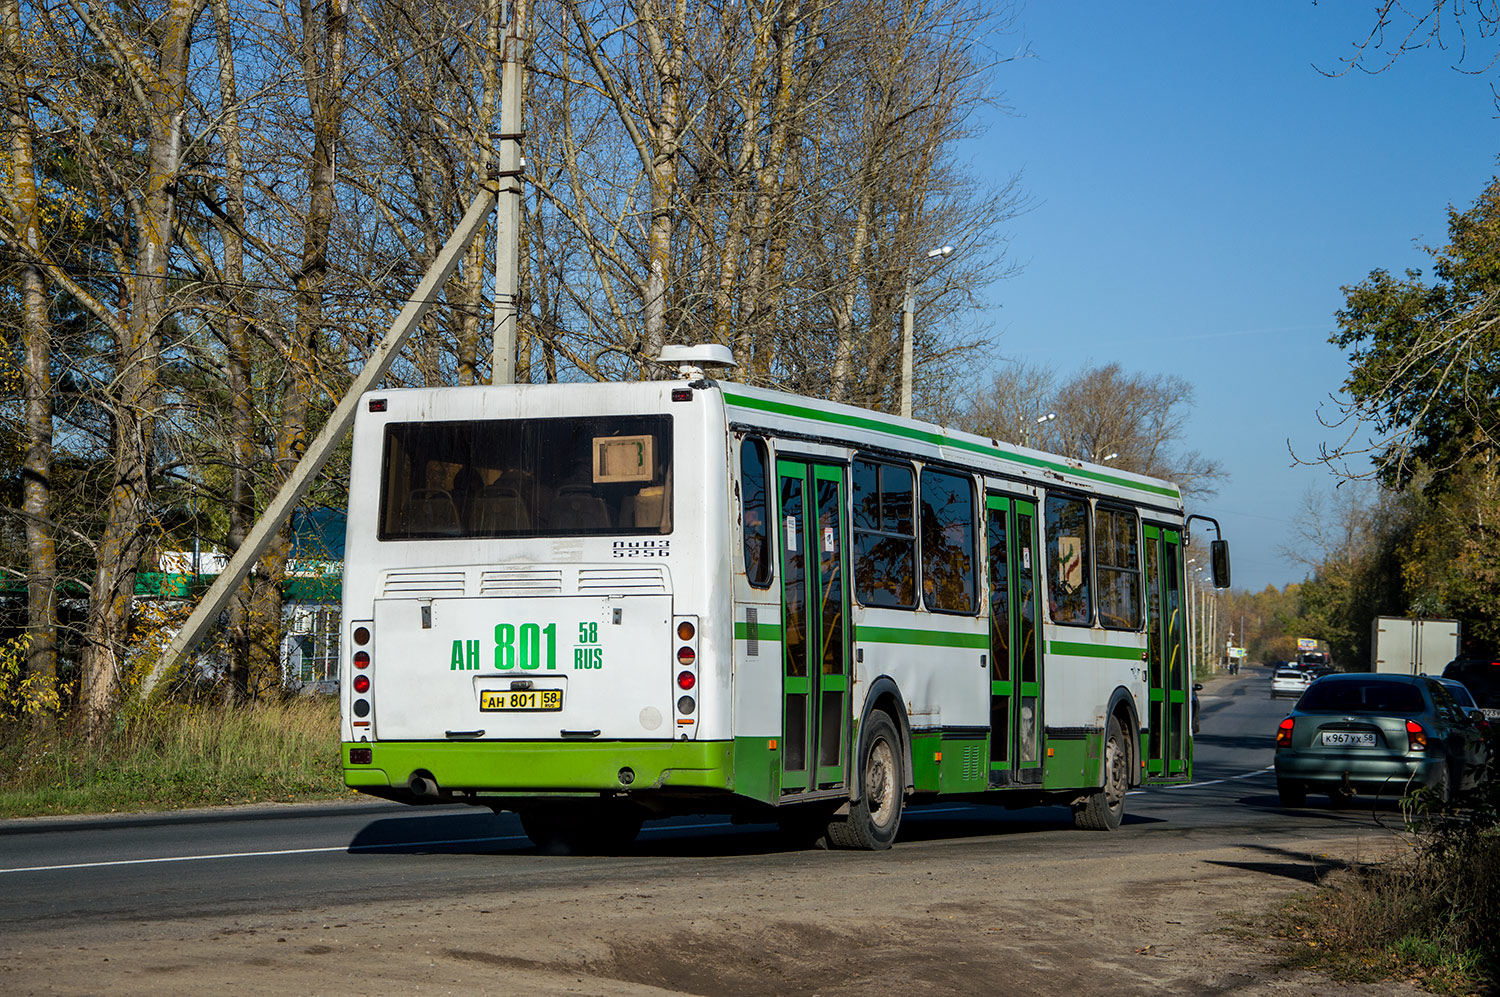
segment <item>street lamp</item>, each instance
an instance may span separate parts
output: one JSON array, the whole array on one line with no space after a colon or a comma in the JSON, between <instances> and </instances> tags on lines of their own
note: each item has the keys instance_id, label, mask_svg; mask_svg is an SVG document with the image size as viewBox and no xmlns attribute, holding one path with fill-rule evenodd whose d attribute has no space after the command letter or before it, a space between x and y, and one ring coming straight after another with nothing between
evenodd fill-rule
<instances>
[{"instance_id":1,"label":"street lamp","mask_svg":"<svg viewBox=\"0 0 1500 997\"><path fill-rule=\"evenodd\" d=\"M912 393L914 358L914 323L915 305L912 273L909 267L907 277L903 307L902 346L901 403L900 415L905 418L910 418L912 414ZM953 246L943 246L926 252L926 259L931 259L947 256L953 252Z\"/></svg>"},{"instance_id":2,"label":"street lamp","mask_svg":"<svg viewBox=\"0 0 1500 997\"><path fill-rule=\"evenodd\" d=\"M1038 416L1035 422L1035 426L1040 426L1056 419L1056 415L1055 411ZM1031 446L1031 434L1032 430L1028 426L1025 436L1025 445Z\"/></svg>"}]
</instances>

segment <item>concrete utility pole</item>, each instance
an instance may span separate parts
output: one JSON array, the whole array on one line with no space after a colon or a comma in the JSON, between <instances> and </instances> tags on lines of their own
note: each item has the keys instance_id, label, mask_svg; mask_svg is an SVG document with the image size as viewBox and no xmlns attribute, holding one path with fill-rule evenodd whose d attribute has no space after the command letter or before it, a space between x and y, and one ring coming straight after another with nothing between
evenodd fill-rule
<instances>
[{"instance_id":1,"label":"concrete utility pole","mask_svg":"<svg viewBox=\"0 0 1500 997\"><path fill-rule=\"evenodd\" d=\"M519 231L522 195L523 158L521 154L523 66L527 0L512 0L510 17L502 45L501 110L497 153L499 178L502 185L497 212L496 256L492 362L492 384L514 384L516 370L519 280Z\"/></svg>"},{"instance_id":2,"label":"concrete utility pole","mask_svg":"<svg viewBox=\"0 0 1500 997\"><path fill-rule=\"evenodd\" d=\"M284 484L142 684L143 693L149 694L156 684L192 652L243 581L277 530L312 484L317 475L352 424L360 398L386 374L412 330L421 322L476 234L480 231L495 201L497 186L493 180L488 180L384 337L380 341L324 426Z\"/></svg>"},{"instance_id":3,"label":"concrete utility pole","mask_svg":"<svg viewBox=\"0 0 1500 997\"><path fill-rule=\"evenodd\" d=\"M905 418L911 418L914 371L914 329L915 301L912 268L908 266L908 272L903 303L902 336L902 365L900 389L900 415ZM953 246L945 246L927 251L926 258L931 259L947 256L953 252Z\"/></svg>"}]
</instances>

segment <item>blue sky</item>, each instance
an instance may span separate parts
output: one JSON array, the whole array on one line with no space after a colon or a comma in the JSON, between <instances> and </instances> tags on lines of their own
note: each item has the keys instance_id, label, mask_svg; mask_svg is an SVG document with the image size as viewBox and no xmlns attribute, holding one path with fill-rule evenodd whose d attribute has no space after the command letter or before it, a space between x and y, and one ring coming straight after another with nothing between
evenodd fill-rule
<instances>
[{"instance_id":1,"label":"blue sky","mask_svg":"<svg viewBox=\"0 0 1500 997\"><path fill-rule=\"evenodd\" d=\"M1026 44L1033 56L999 67L994 78L1014 113L986 115L987 130L969 149L976 172L1020 170L1033 207L1009 225L1009 256L1025 270L991 289L988 316L1003 357L1049 365L1067 376L1086 363L1120 362L1126 369L1180 374L1197 392L1187 445L1221 461L1231 473L1217 494L1196 510L1218 517L1233 551L1236 588L1300 581L1307 569L1282 555L1308 490L1331 491L1335 479L1321 467L1293 467L1288 445L1310 458L1339 435L1320 426L1318 412L1348 373L1344 356L1327 342L1345 285L1362 281L1373 268L1427 267L1419 246L1446 243L1446 206L1469 207L1496 169L1496 113L1487 76L1456 73L1453 53L1426 51L1406 55L1384 74L1327 78L1314 65L1331 69L1373 25L1373 2L1138 3L1034 1L1020 12L1015 31L995 42L1009 51Z\"/></svg>"}]
</instances>

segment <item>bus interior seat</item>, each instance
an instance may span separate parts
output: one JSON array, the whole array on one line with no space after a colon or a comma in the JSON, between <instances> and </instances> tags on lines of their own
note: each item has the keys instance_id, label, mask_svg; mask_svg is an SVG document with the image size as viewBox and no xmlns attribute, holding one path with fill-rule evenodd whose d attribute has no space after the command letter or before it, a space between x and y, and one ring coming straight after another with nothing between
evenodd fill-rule
<instances>
[{"instance_id":1,"label":"bus interior seat","mask_svg":"<svg viewBox=\"0 0 1500 997\"><path fill-rule=\"evenodd\" d=\"M403 527L406 532L426 534L459 534L460 524L457 508L449 492L443 489L429 488L425 489L415 489L409 494L403 518Z\"/></svg>"},{"instance_id":2,"label":"bus interior seat","mask_svg":"<svg viewBox=\"0 0 1500 997\"><path fill-rule=\"evenodd\" d=\"M591 486L566 485L559 488L551 508L549 518L550 526L555 529L577 530L606 529L611 525L607 508L603 500L593 495Z\"/></svg>"},{"instance_id":3,"label":"bus interior seat","mask_svg":"<svg viewBox=\"0 0 1500 997\"><path fill-rule=\"evenodd\" d=\"M493 484L483 488L474 501L471 516L471 527L477 533L512 533L526 531L531 528L530 514L516 487L500 484Z\"/></svg>"},{"instance_id":4,"label":"bus interior seat","mask_svg":"<svg viewBox=\"0 0 1500 997\"><path fill-rule=\"evenodd\" d=\"M655 528L662 524L663 511L665 507L665 487L661 485L649 485L639 489L635 495L626 497L622 500L619 526L624 527L648 527Z\"/></svg>"}]
</instances>

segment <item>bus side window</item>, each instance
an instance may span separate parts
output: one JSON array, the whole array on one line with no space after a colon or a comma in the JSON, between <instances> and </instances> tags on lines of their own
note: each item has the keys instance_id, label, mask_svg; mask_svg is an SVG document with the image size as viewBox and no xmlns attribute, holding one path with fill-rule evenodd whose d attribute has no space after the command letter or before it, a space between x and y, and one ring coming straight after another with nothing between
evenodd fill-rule
<instances>
[{"instance_id":1,"label":"bus side window","mask_svg":"<svg viewBox=\"0 0 1500 997\"><path fill-rule=\"evenodd\" d=\"M770 520L766 482L767 455L764 441L756 438L746 438L741 445L740 466L743 510L742 531L743 554L746 572L750 584L759 587L768 586L771 580L771 560L768 544L768 524Z\"/></svg>"},{"instance_id":2,"label":"bus side window","mask_svg":"<svg viewBox=\"0 0 1500 997\"><path fill-rule=\"evenodd\" d=\"M922 567L922 588L927 607L932 610L956 613L973 613L977 604L974 548L976 532L973 482L967 475L931 468L923 468L920 479Z\"/></svg>"},{"instance_id":3,"label":"bus side window","mask_svg":"<svg viewBox=\"0 0 1500 997\"><path fill-rule=\"evenodd\" d=\"M1087 501L1081 498L1049 494L1045 500L1046 526L1047 584L1050 611L1053 622L1086 626L1092 624L1093 612L1090 584L1090 560Z\"/></svg>"},{"instance_id":4,"label":"bus side window","mask_svg":"<svg viewBox=\"0 0 1500 997\"><path fill-rule=\"evenodd\" d=\"M853 463L852 486L855 551L855 591L861 605L913 609L916 605L915 574L916 539L913 518L913 473L911 468L856 459Z\"/></svg>"},{"instance_id":5,"label":"bus side window","mask_svg":"<svg viewBox=\"0 0 1500 997\"><path fill-rule=\"evenodd\" d=\"M1138 630L1141 624L1140 579L1140 560L1136 517L1133 511L1098 506L1096 510L1095 546L1097 563L1097 579L1100 623L1107 629Z\"/></svg>"}]
</instances>

